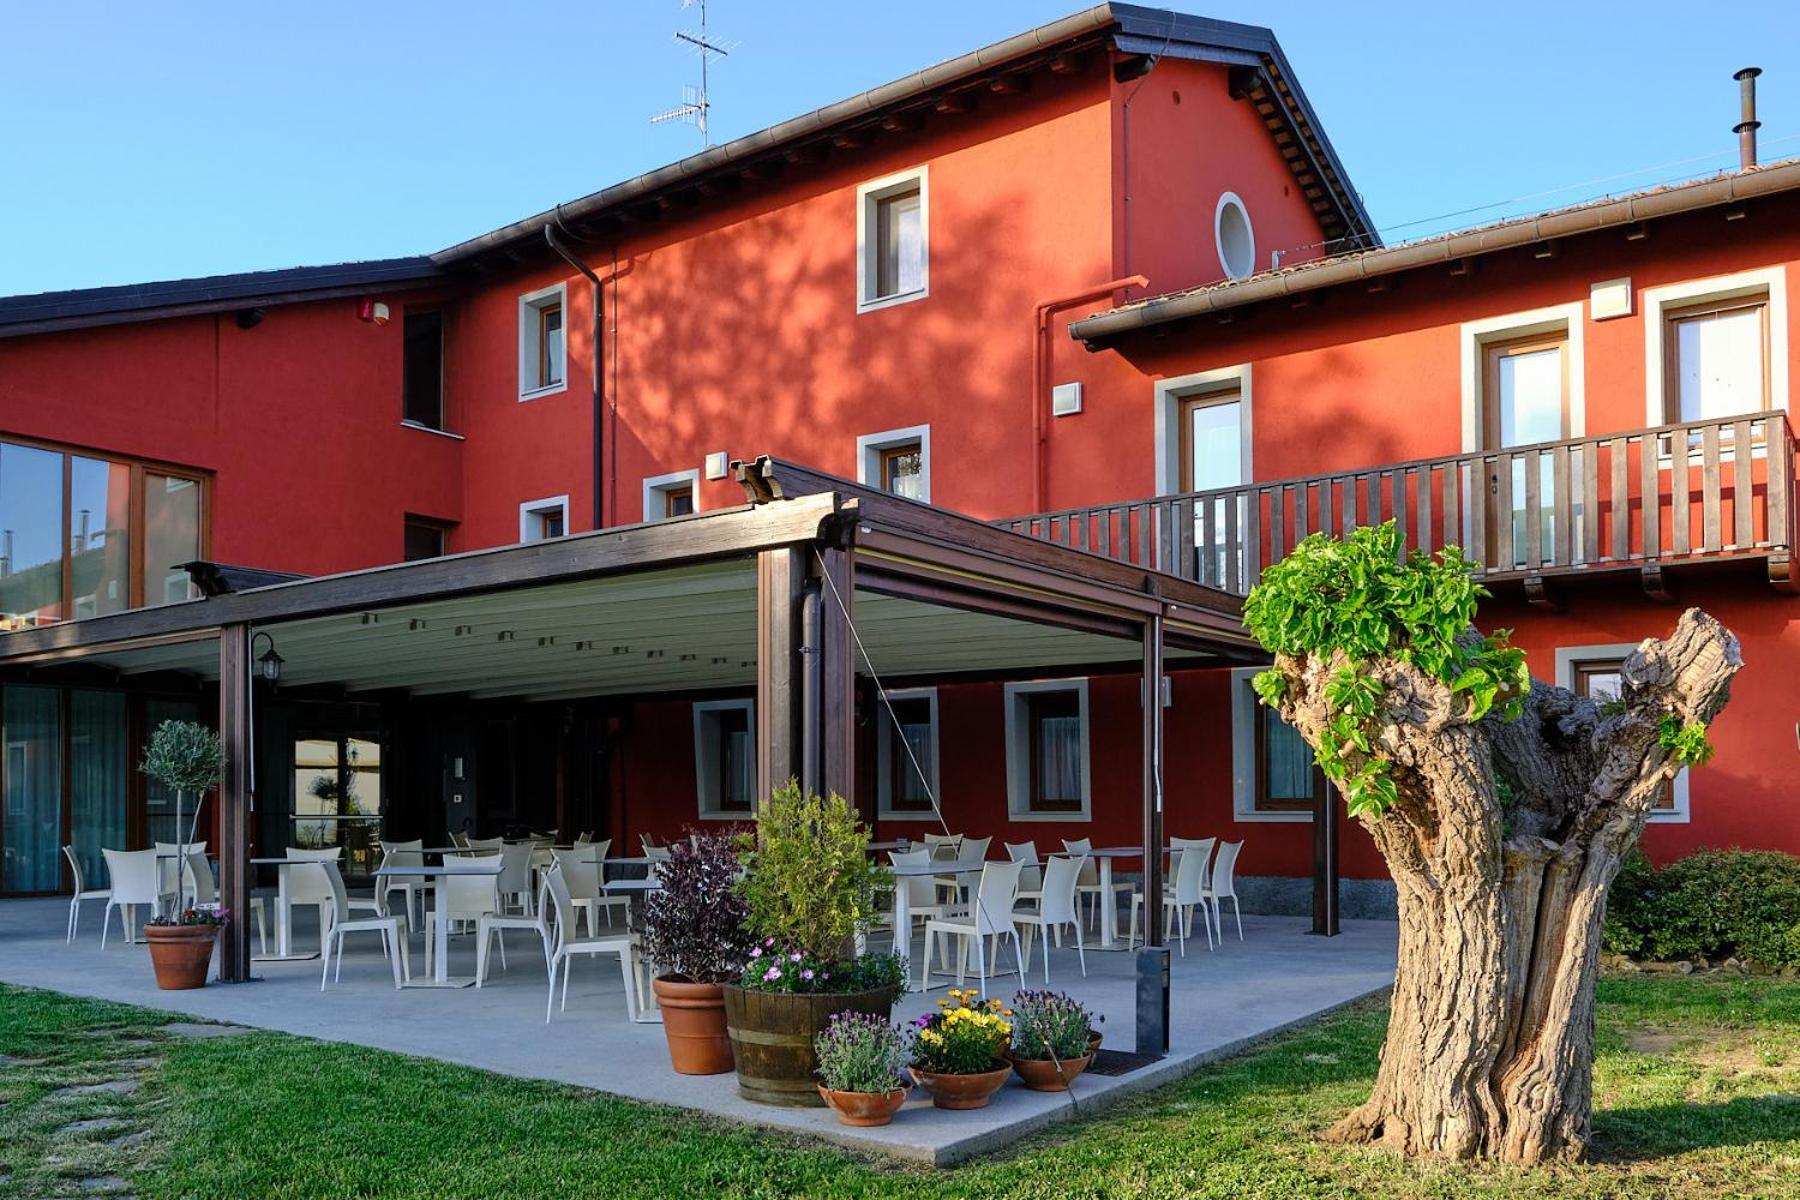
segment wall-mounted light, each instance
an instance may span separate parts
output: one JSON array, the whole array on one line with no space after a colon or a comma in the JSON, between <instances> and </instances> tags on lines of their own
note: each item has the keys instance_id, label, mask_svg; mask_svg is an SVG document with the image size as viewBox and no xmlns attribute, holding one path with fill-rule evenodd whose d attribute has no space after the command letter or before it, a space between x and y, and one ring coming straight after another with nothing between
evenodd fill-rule
<instances>
[{"instance_id":1,"label":"wall-mounted light","mask_svg":"<svg viewBox=\"0 0 1800 1200\"><path fill-rule=\"evenodd\" d=\"M258 676L272 686L278 683L285 660L276 652L272 636L266 632L258 632L253 639L251 649L253 655L257 638L268 639L268 649L256 662Z\"/></svg>"}]
</instances>

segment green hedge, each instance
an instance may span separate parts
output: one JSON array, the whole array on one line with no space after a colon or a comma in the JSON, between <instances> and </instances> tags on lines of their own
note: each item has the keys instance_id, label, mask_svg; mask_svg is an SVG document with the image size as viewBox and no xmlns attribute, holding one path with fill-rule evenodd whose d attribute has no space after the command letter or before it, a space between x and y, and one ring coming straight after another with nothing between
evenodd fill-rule
<instances>
[{"instance_id":1,"label":"green hedge","mask_svg":"<svg viewBox=\"0 0 1800 1200\"><path fill-rule=\"evenodd\" d=\"M1607 950L1641 961L1720 960L1733 957L1769 968L1800 966L1800 858L1775 851L1703 850L1658 869L1636 852L1626 861L1610 892L1604 939Z\"/></svg>"}]
</instances>

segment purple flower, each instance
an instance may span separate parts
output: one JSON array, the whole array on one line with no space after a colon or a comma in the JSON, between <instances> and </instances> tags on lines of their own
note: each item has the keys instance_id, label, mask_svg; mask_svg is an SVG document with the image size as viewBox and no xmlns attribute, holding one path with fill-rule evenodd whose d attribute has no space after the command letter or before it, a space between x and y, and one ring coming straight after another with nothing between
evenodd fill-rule
<instances>
[{"instance_id":1,"label":"purple flower","mask_svg":"<svg viewBox=\"0 0 1800 1200\"><path fill-rule=\"evenodd\" d=\"M750 955L752 959L760 957L764 951L759 947L753 947Z\"/></svg>"},{"instance_id":2,"label":"purple flower","mask_svg":"<svg viewBox=\"0 0 1800 1200\"><path fill-rule=\"evenodd\" d=\"M802 955L797 950L789 956L791 961L797 963L801 961Z\"/></svg>"},{"instance_id":3,"label":"purple flower","mask_svg":"<svg viewBox=\"0 0 1800 1200\"><path fill-rule=\"evenodd\" d=\"M763 976L764 982L772 982L781 978L782 973L779 967L774 966L770 966Z\"/></svg>"},{"instance_id":4,"label":"purple flower","mask_svg":"<svg viewBox=\"0 0 1800 1200\"><path fill-rule=\"evenodd\" d=\"M800 974L802 979L810 981L814 978L815 973L812 969L809 968L802 970Z\"/></svg>"}]
</instances>

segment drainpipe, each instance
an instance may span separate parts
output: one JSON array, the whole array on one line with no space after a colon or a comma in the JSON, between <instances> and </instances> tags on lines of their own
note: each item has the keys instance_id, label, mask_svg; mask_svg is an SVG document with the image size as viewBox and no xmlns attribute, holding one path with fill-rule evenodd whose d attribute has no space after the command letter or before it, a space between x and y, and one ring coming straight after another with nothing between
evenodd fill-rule
<instances>
[{"instance_id":1,"label":"drainpipe","mask_svg":"<svg viewBox=\"0 0 1800 1200\"><path fill-rule=\"evenodd\" d=\"M1088 289L1042 302L1036 306L1032 358L1031 406L1033 434L1033 512L1044 512L1047 487L1047 382L1052 364L1049 339L1050 319L1055 312L1078 305L1108 298L1115 292L1130 287L1147 287L1149 280L1140 273L1112 280Z\"/></svg>"},{"instance_id":2,"label":"drainpipe","mask_svg":"<svg viewBox=\"0 0 1800 1200\"><path fill-rule=\"evenodd\" d=\"M822 635L822 588L815 579L804 584L802 600L802 737L802 773L800 781L803 795L811 795L818 791L819 768L822 761L821 699L823 691L821 641Z\"/></svg>"},{"instance_id":3,"label":"drainpipe","mask_svg":"<svg viewBox=\"0 0 1800 1200\"><path fill-rule=\"evenodd\" d=\"M592 525L595 530L604 528L604 393L602 323L603 288L599 276L582 262L560 241L551 225L547 222L543 228L545 239L550 248L591 283L593 291L591 349L593 473Z\"/></svg>"}]
</instances>

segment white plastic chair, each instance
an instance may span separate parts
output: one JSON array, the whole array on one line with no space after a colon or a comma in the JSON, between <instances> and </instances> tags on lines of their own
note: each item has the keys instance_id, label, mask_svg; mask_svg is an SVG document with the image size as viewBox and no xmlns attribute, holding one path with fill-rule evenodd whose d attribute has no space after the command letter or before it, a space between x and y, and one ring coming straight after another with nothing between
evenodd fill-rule
<instances>
[{"instance_id":1,"label":"white plastic chair","mask_svg":"<svg viewBox=\"0 0 1800 1200\"><path fill-rule=\"evenodd\" d=\"M933 937L959 936L962 940L958 961L957 980L959 987L965 978L970 946L973 942L980 991L985 993L988 970L986 942L989 937L1010 935L1015 945L1015 962L1023 974L1023 954L1017 928L1012 921L1021 870L1020 864L988 862L983 867L970 914L964 918L936 918L928 921L925 930L926 951L922 956L921 989L929 989L930 951Z\"/></svg>"},{"instance_id":2,"label":"white plastic chair","mask_svg":"<svg viewBox=\"0 0 1800 1200\"><path fill-rule=\"evenodd\" d=\"M666 846L649 845L644 847L645 857L654 863L669 860L672 855L671 849Z\"/></svg>"},{"instance_id":3,"label":"white plastic chair","mask_svg":"<svg viewBox=\"0 0 1800 1200\"><path fill-rule=\"evenodd\" d=\"M1038 908L1016 910L1011 914L1014 924L1025 928L1021 981L1029 965L1034 930L1042 932L1043 976L1046 984L1050 981L1049 967L1052 929L1059 935L1064 924L1073 927L1083 978L1087 975L1080 917L1077 907L1076 884L1082 864L1082 859L1055 855L1045 867Z\"/></svg>"},{"instance_id":4,"label":"white plastic chair","mask_svg":"<svg viewBox=\"0 0 1800 1200\"><path fill-rule=\"evenodd\" d=\"M84 900L109 900L111 889L86 889L81 868L73 845L64 845L63 850L70 867L73 883L73 889L66 926L66 943L72 943L77 935L80 911L80 902Z\"/></svg>"},{"instance_id":5,"label":"white plastic chair","mask_svg":"<svg viewBox=\"0 0 1800 1200\"><path fill-rule=\"evenodd\" d=\"M477 954L476 987L483 987L487 977L491 946L495 937L499 939L502 966L505 970L504 932L509 929L526 929L538 934L547 972L550 966L553 938L544 906L548 885L548 873L545 882L545 895L541 895L534 910L524 915L509 915L502 913L483 914L477 921ZM556 870L554 863L551 870Z\"/></svg>"},{"instance_id":6,"label":"white plastic chair","mask_svg":"<svg viewBox=\"0 0 1800 1200\"><path fill-rule=\"evenodd\" d=\"M651 857L651 850L658 848L659 845L654 835L646 833L639 836L640 847L645 857Z\"/></svg>"},{"instance_id":7,"label":"white plastic chair","mask_svg":"<svg viewBox=\"0 0 1800 1200\"><path fill-rule=\"evenodd\" d=\"M326 990L327 976L340 983L345 935L351 932L378 932L382 934L384 954L392 968L394 987L399 990L411 977L409 949L400 917L391 915L353 916L337 861L326 859L319 862L319 869L333 895L333 917L322 945L323 957L320 991ZM337 956L336 971L331 970L332 949L335 945Z\"/></svg>"},{"instance_id":8,"label":"white plastic chair","mask_svg":"<svg viewBox=\"0 0 1800 1200\"><path fill-rule=\"evenodd\" d=\"M184 890L195 906L212 906L218 904L218 890L211 864L203 852L193 851L189 855L183 877ZM250 914L254 916L259 944L259 953L267 955L267 942L264 905L261 898L252 896L249 902Z\"/></svg>"},{"instance_id":9,"label":"white plastic chair","mask_svg":"<svg viewBox=\"0 0 1800 1200\"><path fill-rule=\"evenodd\" d=\"M503 912L508 905L516 905L524 915L531 916L533 909L531 866L536 846L530 843L503 844L500 850L501 867L496 883Z\"/></svg>"},{"instance_id":10,"label":"white plastic chair","mask_svg":"<svg viewBox=\"0 0 1800 1200\"><path fill-rule=\"evenodd\" d=\"M490 854L497 853L507 844L503 837L486 839L470 838L464 838L464 847L473 854Z\"/></svg>"},{"instance_id":11,"label":"white plastic chair","mask_svg":"<svg viewBox=\"0 0 1800 1200\"><path fill-rule=\"evenodd\" d=\"M1219 846L1216 862L1202 890L1203 896L1212 906L1214 929L1222 943L1221 899L1229 897L1234 907L1234 917L1240 941L1244 941L1241 920L1241 912L1235 888L1235 864L1243 846L1243 841L1223 843Z\"/></svg>"},{"instance_id":12,"label":"white plastic chair","mask_svg":"<svg viewBox=\"0 0 1800 1200\"><path fill-rule=\"evenodd\" d=\"M1019 896L1019 901L1036 903L1039 899L1042 887L1043 875L1042 865L1034 840L1029 840L1023 843L1004 843L1010 861L1019 863L1022 869Z\"/></svg>"},{"instance_id":13,"label":"white plastic chair","mask_svg":"<svg viewBox=\"0 0 1800 1200\"><path fill-rule=\"evenodd\" d=\"M1091 858L1093 847L1091 839L1063 839L1064 850L1069 856L1087 859L1078 879L1077 888L1078 897L1082 900L1092 926L1098 930L1099 914L1104 907L1099 903L1101 888L1097 862ZM1130 883L1115 879L1112 886L1115 893L1130 894L1134 886Z\"/></svg>"},{"instance_id":14,"label":"white plastic chair","mask_svg":"<svg viewBox=\"0 0 1800 1200\"><path fill-rule=\"evenodd\" d=\"M1191 929L1192 908L1199 905L1209 948L1214 948L1213 929L1207 915L1204 894L1207 864L1212 848L1212 839L1202 839L1200 844L1187 849L1179 849L1172 854L1174 879L1164 885L1163 895L1165 936L1178 931L1181 954L1185 956L1186 938ZM1132 898L1128 945L1135 944L1140 926L1140 914L1144 899L1143 892L1134 892Z\"/></svg>"},{"instance_id":15,"label":"white plastic chair","mask_svg":"<svg viewBox=\"0 0 1800 1200\"><path fill-rule=\"evenodd\" d=\"M573 956L617 953L619 959L628 1019L636 1021L635 972L631 939L627 936L598 939L576 940L574 908L560 869L553 868L547 878L545 891L554 905L556 913L555 945L550 958L550 985L546 1003L546 1025L552 1020L552 1004L556 996L556 979L559 969L562 975L562 1011L566 1010L569 977Z\"/></svg>"},{"instance_id":16,"label":"white plastic chair","mask_svg":"<svg viewBox=\"0 0 1800 1200\"><path fill-rule=\"evenodd\" d=\"M378 896L384 906L388 905L392 894L398 892L403 894L406 924L409 934L417 927L423 924L424 900L428 881L419 877L403 877L379 877ZM409 841L383 843L382 867L424 867L423 843L421 838ZM420 915L415 922L415 904Z\"/></svg>"},{"instance_id":17,"label":"white plastic chair","mask_svg":"<svg viewBox=\"0 0 1800 1200\"><path fill-rule=\"evenodd\" d=\"M335 898L327 876L320 864L327 861L336 863L341 859L342 847L312 849L289 846L285 848L285 858L291 863L307 865L289 866L287 892L289 929L293 929L293 909L297 907L315 907L318 911L321 950L327 943L330 924L335 915Z\"/></svg>"},{"instance_id":18,"label":"white plastic chair","mask_svg":"<svg viewBox=\"0 0 1800 1200\"><path fill-rule=\"evenodd\" d=\"M554 851L553 869L560 867L574 906L585 918L589 937L597 937L599 914L604 909L609 927L614 925L614 908L628 916L628 897L606 895L604 889L604 843L587 845L576 849Z\"/></svg>"},{"instance_id":19,"label":"white plastic chair","mask_svg":"<svg viewBox=\"0 0 1800 1200\"><path fill-rule=\"evenodd\" d=\"M575 845L584 845L594 842L594 833L591 831L585 831L577 835L574 842Z\"/></svg>"},{"instance_id":20,"label":"white plastic chair","mask_svg":"<svg viewBox=\"0 0 1800 1200\"><path fill-rule=\"evenodd\" d=\"M963 839L962 834L937 834L925 833L922 839L931 861L954 861L959 857Z\"/></svg>"},{"instance_id":21,"label":"white plastic chair","mask_svg":"<svg viewBox=\"0 0 1800 1200\"><path fill-rule=\"evenodd\" d=\"M179 844L171 842L155 842L154 847L160 856L158 861L159 885L164 895L173 895L177 893L178 868L176 859L182 849ZM186 843L186 848L190 853L196 851L204 854L208 845L203 841ZM182 903L186 896L185 892L176 898L178 904Z\"/></svg>"},{"instance_id":22,"label":"white plastic chair","mask_svg":"<svg viewBox=\"0 0 1800 1200\"><path fill-rule=\"evenodd\" d=\"M895 886L906 888L911 920L948 917L960 911L957 907L943 903L937 889L940 877L920 875L895 876ZM930 850L889 851L890 864L897 867L925 866L930 863ZM912 929L903 931L894 930L895 950L904 952L910 950ZM946 949L942 963L947 969L948 959ZM925 951L931 950L928 942Z\"/></svg>"},{"instance_id":23,"label":"white plastic chair","mask_svg":"<svg viewBox=\"0 0 1800 1200\"><path fill-rule=\"evenodd\" d=\"M102 949L105 948L110 917L114 909L120 909L122 932L128 943L133 940L133 924L136 906L149 906L153 912L159 910L167 893L161 890L157 850L125 851L102 849L111 885L103 918Z\"/></svg>"},{"instance_id":24,"label":"white plastic chair","mask_svg":"<svg viewBox=\"0 0 1800 1200\"><path fill-rule=\"evenodd\" d=\"M453 922L445 936L456 933L455 922L479 923L481 917L500 914L498 874L493 871L491 858L472 856L447 856L442 865L445 873L438 880L435 907L427 913L425 925L426 971L432 972L435 947L435 926L440 921ZM500 948L503 969L505 964L504 940Z\"/></svg>"}]
</instances>

